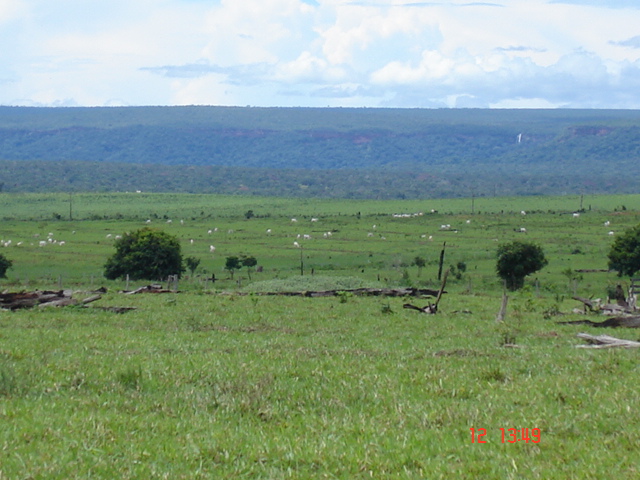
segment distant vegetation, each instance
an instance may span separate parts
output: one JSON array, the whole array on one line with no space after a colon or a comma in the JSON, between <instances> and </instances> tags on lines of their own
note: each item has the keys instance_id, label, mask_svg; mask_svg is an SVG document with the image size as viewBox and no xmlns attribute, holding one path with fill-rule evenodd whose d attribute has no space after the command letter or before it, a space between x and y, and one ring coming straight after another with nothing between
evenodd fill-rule
<instances>
[{"instance_id":1,"label":"distant vegetation","mask_svg":"<svg viewBox=\"0 0 640 480\"><path fill-rule=\"evenodd\" d=\"M218 107L47 108L0 107L0 185L5 192L147 191L339 198L442 198L476 196L535 195L574 193L633 193L640 187L640 174L636 168L640 157L640 112L623 110L456 110L260 108Z\"/></svg>"}]
</instances>

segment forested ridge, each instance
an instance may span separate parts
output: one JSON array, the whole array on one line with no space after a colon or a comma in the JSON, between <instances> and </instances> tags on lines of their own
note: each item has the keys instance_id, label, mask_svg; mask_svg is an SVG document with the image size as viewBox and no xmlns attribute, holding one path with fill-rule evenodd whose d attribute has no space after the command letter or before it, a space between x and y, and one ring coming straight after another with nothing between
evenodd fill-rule
<instances>
[{"instance_id":1,"label":"forested ridge","mask_svg":"<svg viewBox=\"0 0 640 480\"><path fill-rule=\"evenodd\" d=\"M398 198L579 193L632 193L640 188L640 112L632 110L453 110L401 109L194 107L42 108L0 107L0 183L5 191L126 191L131 190L356 198Z\"/></svg>"}]
</instances>

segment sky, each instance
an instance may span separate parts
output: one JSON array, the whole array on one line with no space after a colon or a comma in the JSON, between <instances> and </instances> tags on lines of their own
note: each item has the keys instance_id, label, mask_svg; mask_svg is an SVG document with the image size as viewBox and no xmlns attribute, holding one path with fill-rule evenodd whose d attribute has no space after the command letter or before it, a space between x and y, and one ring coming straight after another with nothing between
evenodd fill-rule
<instances>
[{"instance_id":1,"label":"sky","mask_svg":"<svg viewBox=\"0 0 640 480\"><path fill-rule=\"evenodd\" d=\"M400 0L0 0L0 105L45 106L229 105L233 106L459 108L640 108L640 0L445 0L428 2Z\"/></svg>"}]
</instances>

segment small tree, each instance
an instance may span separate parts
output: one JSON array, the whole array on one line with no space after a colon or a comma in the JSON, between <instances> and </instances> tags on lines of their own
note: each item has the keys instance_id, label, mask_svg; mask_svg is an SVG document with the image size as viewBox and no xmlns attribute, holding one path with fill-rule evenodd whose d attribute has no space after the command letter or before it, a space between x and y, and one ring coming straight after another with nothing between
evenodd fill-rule
<instances>
[{"instance_id":1,"label":"small tree","mask_svg":"<svg viewBox=\"0 0 640 480\"><path fill-rule=\"evenodd\" d=\"M523 287L525 277L545 267L548 263L540 246L526 242L515 241L498 247L497 256L497 265L496 267L498 276L504 280L508 289L512 291L517 290Z\"/></svg>"},{"instance_id":2,"label":"small tree","mask_svg":"<svg viewBox=\"0 0 640 480\"><path fill-rule=\"evenodd\" d=\"M6 273L8 269L12 267L13 263L12 261L8 259L2 254L0 254L0 278L6 278Z\"/></svg>"},{"instance_id":3,"label":"small tree","mask_svg":"<svg viewBox=\"0 0 640 480\"><path fill-rule=\"evenodd\" d=\"M422 268L426 266L426 259L420 256L416 256L413 261L413 265L417 266L418 268L418 277L420 277Z\"/></svg>"},{"instance_id":4,"label":"small tree","mask_svg":"<svg viewBox=\"0 0 640 480\"><path fill-rule=\"evenodd\" d=\"M257 260L255 257L251 256L243 256L241 259L241 265L247 267L247 269L249 280L251 280L251 278L250 269L256 266L257 264Z\"/></svg>"},{"instance_id":5,"label":"small tree","mask_svg":"<svg viewBox=\"0 0 640 480\"><path fill-rule=\"evenodd\" d=\"M171 275L181 275L184 271L183 262L179 240L176 237L156 229L146 227L130 233L126 233L115 242L116 253L106 261L104 274L107 279L125 278L128 274L131 279L161 280Z\"/></svg>"},{"instance_id":6,"label":"small tree","mask_svg":"<svg viewBox=\"0 0 640 480\"><path fill-rule=\"evenodd\" d=\"M616 238L613 243L610 251L608 255L609 262L608 263L609 268L618 272L618 276L628 275L632 276L640 270L640 225L627 230Z\"/></svg>"},{"instance_id":7,"label":"small tree","mask_svg":"<svg viewBox=\"0 0 640 480\"><path fill-rule=\"evenodd\" d=\"M199 258L191 256L192 257L189 257L185 258L185 263L190 272L192 277L194 276L195 272L195 271L199 265L201 260Z\"/></svg>"},{"instance_id":8,"label":"small tree","mask_svg":"<svg viewBox=\"0 0 640 480\"><path fill-rule=\"evenodd\" d=\"M228 256L230 257L226 257L225 267L226 268L224 269L229 271L232 279L233 279L235 270L239 270L242 266L242 264L240 258L236 256Z\"/></svg>"}]
</instances>

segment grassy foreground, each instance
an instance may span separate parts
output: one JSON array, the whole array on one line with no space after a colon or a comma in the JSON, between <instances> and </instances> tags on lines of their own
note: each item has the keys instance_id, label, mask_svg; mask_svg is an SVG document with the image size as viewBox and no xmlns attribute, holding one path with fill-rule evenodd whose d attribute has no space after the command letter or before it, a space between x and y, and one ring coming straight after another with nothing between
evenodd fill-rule
<instances>
[{"instance_id":1,"label":"grassy foreground","mask_svg":"<svg viewBox=\"0 0 640 480\"><path fill-rule=\"evenodd\" d=\"M326 204L298 205L282 200L282 213L265 217L246 220L242 214L255 203L229 204L229 214L205 218L196 215L167 224L160 209L188 208L171 202L145 204L116 220L105 205L97 204L108 218L67 220L33 219L29 208L4 220L2 237L14 243L1 251L17 263L3 286L10 290L62 284L78 289L107 284L110 291L95 305L138 307L125 314L73 307L0 313L0 479L139 478L417 478L638 479L637 452L640 445L637 351L577 349L579 331L637 339L637 332L625 329L611 332L554 323L574 318L572 294L603 296L607 285L620 281L613 273L598 272L571 279L562 272L579 268L605 269L609 232L638 223L638 197L592 199L600 204L574 218L569 211L530 203L546 199L509 200L472 215L454 202L446 212L398 219L390 214L414 211L415 204L337 205L333 214L318 214ZM113 248L106 236L144 225L149 213L157 213L154 223L182 238L186 255L199 255L215 242L217 255L203 258L203 267L221 277L215 285L185 279L178 294L124 296L116 291L123 284L99 279L101 264ZM460 279L452 278L437 315L427 316L401 307L407 301L421 305L423 300L360 298L347 295L331 298L298 298L227 294L241 280L248 289L254 281L276 282L296 276L302 255L308 279L310 267L326 277L348 275L385 284L435 284L436 257L447 241L447 264L465 261L468 269ZM545 249L551 264L522 291L511 295L505 323L494 322L502 292L493 272L496 241L522 237L521 227ZM221 274L221 256L242 251L256 256L265 269L250 281L245 271L232 280ZM502 443L500 428L541 429L541 442ZM300 232L316 236L300 250L290 246ZM472 443L470 428L486 428L486 443ZM430 262L421 272L409 263L414 255L425 255ZM48 233L67 242L63 246L47 241ZM568 199L547 199L550 206Z\"/></svg>"},{"instance_id":2,"label":"grassy foreground","mask_svg":"<svg viewBox=\"0 0 640 480\"><path fill-rule=\"evenodd\" d=\"M432 317L401 309L402 300L384 301L370 298L322 299L179 295L127 298L138 310L122 315L69 308L3 314L0 329L0 478L463 478L637 478L639 404L636 392L637 352L628 350L577 350L576 327L559 326L545 316L545 303L524 295L513 298L507 325L496 325L494 306L487 297L471 296L447 299L447 309ZM500 428L540 428L541 442L502 443ZM487 444L471 443L471 428L485 428ZM104 300L104 304L123 304L115 293ZM504 347L505 341L515 342L519 348Z\"/></svg>"}]
</instances>

